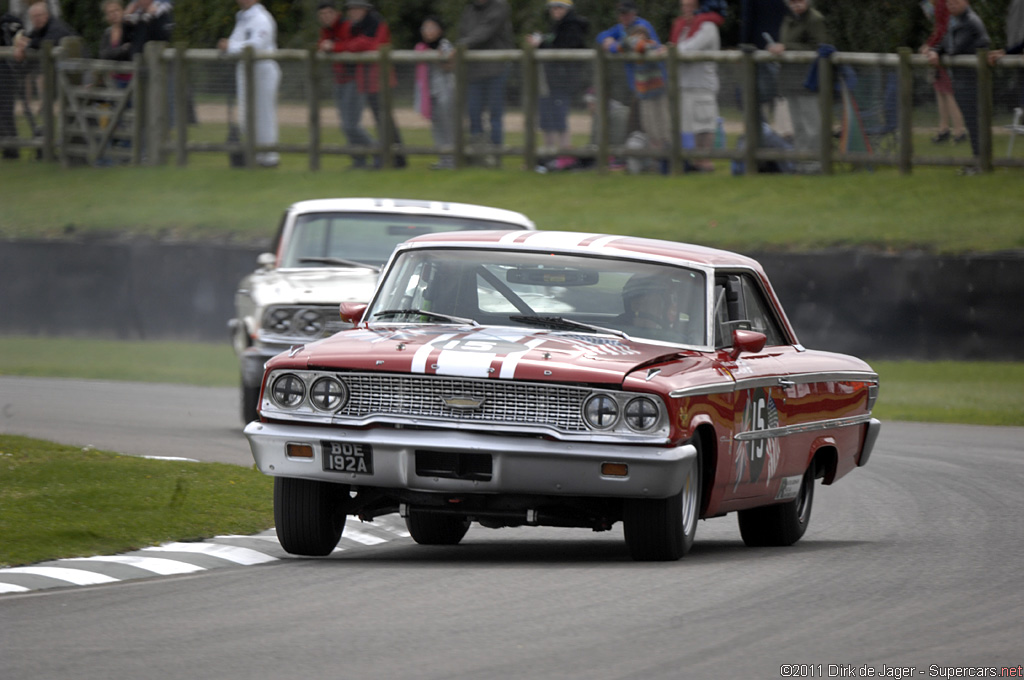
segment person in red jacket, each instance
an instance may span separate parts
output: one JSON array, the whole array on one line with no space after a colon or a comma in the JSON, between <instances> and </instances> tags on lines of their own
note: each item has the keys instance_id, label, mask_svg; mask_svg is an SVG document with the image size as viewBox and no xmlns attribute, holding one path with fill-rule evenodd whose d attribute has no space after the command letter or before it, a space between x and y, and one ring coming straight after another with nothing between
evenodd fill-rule
<instances>
[{"instance_id":1,"label":"person in red jacket","mask_svg":"<svg viewBox=\"0 0 1024 680\"><path fill-rule=\"evenodd\" d=\"M952 140L957 143L968 140L962 113L953 95L952 83L948 71L940 65L931 70L938 112L938 131L932 138L932 143L943 143ZM926 56L930 50L937 47L942 41L948 29L950 14L946 0L933 0L928 6L932 8L933 20L933 31L919 51Z\"/></svg>"},{"instance_id":2,"label":"person in red jacket","mask_svg":"<svg viewBox=\"0 0 1024 680\"><path fill-rule=\"evenodd\" d=\"M379 66L375 63L335 64L335 98L343 131L350 145L369 146L377 143L361 124L363 110L369 105L379 132L384 124L390 126L392 143L401 145L401 138L390 111L382 111L379 98ZM383 45L390 44L390 32L386 22L370 3L362 0L350 0L345 3L345 17L341 16L332 0L322 0L318 6L318 18L321 24L320 52L375 52ZM354 154L353 167L365 167L365 156ZM407 161L402 154L394 158L394 167L405 167ZM380 166L379 156L374 165ZM396 81L392 73L392 85Z\"/></svg>"}]
</instances>

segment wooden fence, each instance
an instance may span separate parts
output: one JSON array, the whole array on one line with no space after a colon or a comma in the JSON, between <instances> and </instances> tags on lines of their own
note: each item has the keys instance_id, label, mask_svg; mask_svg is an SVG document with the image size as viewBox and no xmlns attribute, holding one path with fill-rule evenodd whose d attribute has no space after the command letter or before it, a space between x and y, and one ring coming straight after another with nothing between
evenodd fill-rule
<instances>
[{"instance_id":1,"label":"wooden fence","mask_svg":"<svg viewBox=\"0 0 1024 680\"><path fill-rule=\"evenodd\" d=\"M917 165L964 165L965 158L916 154L914 147L914 72L926 69L926 59L903 47L895 54L836 53L823 59L813 52L787 52L780 56L748 49L693 53L683 56L670 49L664 57L609 55L600 50L546 50L456 51L452 68L456 74L454 144L450 148L396 144L388 126L380 126L377 144L365 147L322 143L321 109L326 64L379 63L379 97L382 110L392 111L395 95L389 76L395 66L437 62L442 58L434 52L384 49L375 53L325 55L312 50L282 50L267 54L250 51L231 57L214 50L170 47L162 43L149 43L144 58L133 63L84 60L75 56L75 49L45 45L38 55L41 113L38 134L30 138L0 138L0 144L38 149L41 159L68 162L79 156L93 162L118 136L117 129L130 131L128 163L156 165L170 161L187 166L190 154L208 152L240 154L248 167L254 167L258 150L306 155L309 169L318 170L325 155L379 154L385 168L396 155L453 155L456 168L465 167L480 156L521 156L525 168L534 168L544 150L538 143L539 65L555 61L587 62L592 70L596 101L594 125L598 133L590 145L558 150L558 154L591 159L597 171L607 171L612 158L654 158L663 160L671 173L682 173L688 161L710 158L742 162L743 173L757 174L759 161L816 161L824 174L831 174L838 164L895 166L906 175ZM819 149L811 152L766 148L761 144L761 117L757 106L742 106L743 148L701 150L684 147L680 133L678 69L682 63L711 61L737 69L741 101L757 102L758 65L775 62L808 66L818 60L818 100L823 132ZM255 60L267 58L299 64L305 79L307 142L258 147L250 136L243 135L239 141L203 142L188 139L189 69L242 61L244 77L253 81ZM615 61L663 61L666 69L671 131L669 149L633 149L611 143L608 130L609 68ZM897 93L894 145L885 152L854 152L840 150L829 132L842 118L834 94L838 69L847 66L884 68L896 73ZM520 106L525 129L520 146L471 144L461 120L466 107L467 65L494 61L520 64ZM986 50L975 55L944 59L947 66L977 69L980 170L988 172L997 167L1024 167L1024 158L1003 157L993 152L993 68L988 65ZM67 80L67 74L108 73L120 71L134 73L131 90L99 92L93 83L91 93ZM243 129L254 129L253 87L248 87ZM1024 77L1024 57L1004 57L997 69L1013 69ZM109 122L111 102L118 112L112 129ZM0 48L0 60L11 58L10 48Z\"/></svg>"}]
</instances>

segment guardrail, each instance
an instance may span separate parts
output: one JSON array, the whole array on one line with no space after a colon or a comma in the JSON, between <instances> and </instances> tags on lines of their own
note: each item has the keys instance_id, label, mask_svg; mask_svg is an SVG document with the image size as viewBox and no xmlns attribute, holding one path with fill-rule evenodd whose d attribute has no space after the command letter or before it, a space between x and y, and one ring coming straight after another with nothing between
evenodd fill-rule
<instances>
[{"instance_id":1,"label":"guardrail","mask_svg":"<svg viewBox=\"0 0 1024 680\"><path fill-rule=\"evenodd\" d=\"M456 50L450 65L455 74L454 110L458 116L452 147L396 143L389 126L379 126L377 144L366 147L324 141L324 95L335 64L379 64L378 91L381 110L392 112L401 93L391 82L393 71L443 61L437 52L383 49L378 52L325 54L310 50L281 50L271 53L244 52L233 57L211 49L189 49L150 42L140 63L95 62L95 71L130 70L139 78L133 105L143 125L136 132L147 153L133 152L130 162L156 165L170 161L186 166L191 153L240 154L251 168L259 150L306 155L310 169L319 170L326 156L376 153L387 168L395 156L452 154L457 169L485 156L522 156L524 166L531 170L545 153L590 160L597 171L608 171L612 159L641 158L662 160L668 173L682 173L688 162L703 159L728 159L742 164L744 174L757 174L759 161L816 161L825 175L833 172L838 164L895 166L906 175L916 166L965 164L965 157L918 154L914 148L916 82L922 82L927 60L903 47L895 54L836 53L824 59L812 52L787 52L780 56L748 49L680 54L670 49L665 55L610 55L601 50ZM190 139L189 123L192 83L208 71L242 63L244 76L251 84L258 59L276 59L287 71L289 84L302 95L289 97L288 106L305 110L306 141L257 146L251 136L223 142ZM745 106L741 102L758 102L758 66L776 62L782 69L807 68L817 60L819 82L818 101L823 133L819 149L803 152L761 146L762 117L758 106ZM610 72L623 62L663 62L667 73L666 86L671 130L668 149L634 149L611 141L609 120ZM732 126L744 134L744 148L687 149L680 133L678 68L683 64L709 61L731 67L739 105ZM896 96L891 151L854 152L838 149L830 130L841 124L834 90L839 68L881 69L894 77ZM594 132L587 143L557 150L539 145L538 104L542 93L542 65L555 62L576 62L592 71L594 105L591 120ZM522 120L522 141L514 146L472 143L461 123L467 100L468 66L487 61L517 65L518 114ZM0 146L38 149L41 159L67 161L66 117L54 115L55 104L63 102L56 77L61 63L75 52L46 45L33 59L41 76L37 135L0 138ZM1024 167L1024 157L997 157L993 150L993 133L1007 126L998 124L993 99L993 73L1024 72L1024 57L1004 57L995 70L988 65L986 50L973 55L943 59L944 66L977 70L979 134L978 165L983 172L998 167ZM254 87L248 87L243 129L254 129ZM11 59L11 48L0 48L0 61Z\"/></svg>"}]
</instances>

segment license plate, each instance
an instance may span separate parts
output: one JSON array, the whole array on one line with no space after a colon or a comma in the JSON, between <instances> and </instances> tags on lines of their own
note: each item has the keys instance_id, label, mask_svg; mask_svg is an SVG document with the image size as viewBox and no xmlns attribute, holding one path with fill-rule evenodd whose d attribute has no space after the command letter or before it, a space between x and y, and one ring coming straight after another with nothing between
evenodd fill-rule
<instances>
[{"instance_id":1,"label":"license plate","mask_svg":"<svg viewBox=\"0 0 1024 680\"><path fill-rule=\"evenodd\" d=\"M342 442L322 441L323 459L323 470L331 472L358 474L373 474L372 446L366 444Z\"/></svg>"}]
</instances>

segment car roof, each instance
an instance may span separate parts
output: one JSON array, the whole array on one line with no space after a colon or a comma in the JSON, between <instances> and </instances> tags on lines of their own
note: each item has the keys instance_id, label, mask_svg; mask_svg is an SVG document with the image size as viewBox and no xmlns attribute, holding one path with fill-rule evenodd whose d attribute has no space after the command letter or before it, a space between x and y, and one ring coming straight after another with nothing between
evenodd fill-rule
<instances>
[{"instance_id":1,"label":"car roof","mask_svg":"<svg viewBox=\"0 0 1024 680\"><path fill-rule=\"evenodd\" d=\"M531 230L535 229L534 222L522 213L499 208L455 202L392 198L328 198L300 201L291 205L288 211L300 213L339 212L381 213L415 215L433 215L485 220L500 221L518 225L525 229Z\"/></svg>"},{"instance_id":2,"label":"car roof","mask_svg":"<svg viewBox=\"0 0 1024 680\"><path fill-rule=\"evenodd\" d=\"M478 231L474 232L447 232L418 236L399 246L399 249L445 246L458 247L491 247L505 249L553 250L583 254L626 257L684 265L717 268L746 268L753 269L763 274L760 264L751 258L728 251L698 245L662 240L618 235L551 231L537 231L526 233L519 231Z\"/></svg>"}]
</instances>

